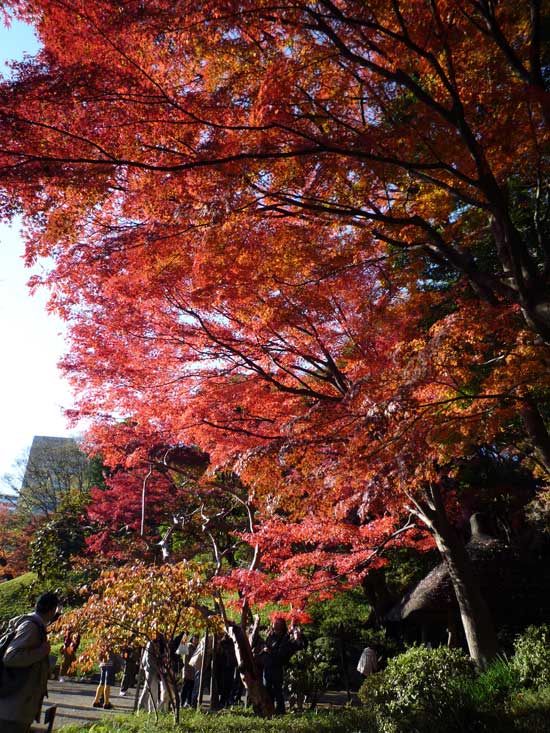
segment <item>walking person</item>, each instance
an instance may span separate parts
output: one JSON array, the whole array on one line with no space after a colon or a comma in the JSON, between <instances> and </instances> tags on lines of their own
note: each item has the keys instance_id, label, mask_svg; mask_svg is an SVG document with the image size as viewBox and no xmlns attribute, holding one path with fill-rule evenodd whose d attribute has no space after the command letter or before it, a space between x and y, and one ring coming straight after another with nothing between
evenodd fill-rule
<instances>
[{"instance_id":1,"label":"walking person","mask_svg":"<svg viewBox=\"0 0 550 733\"><path fill-rule=\"evenodd\" d=\"M196 708L198 704L201 690L201 672L204 665L204 678L202 682L203 689L207 686L210 676L211 648L207 642L207 638L205 634L200 640L197 645L193 654L189 660L189 664L194 673L194 683L191 695L191 707ZM206 657L203 666L203 657Z\"/></svg>"},{"instance_id":2,"label":"walking person","mask_svg":"<svg viewBox=\"0 0 550 733\"><path fill-rule=\"evenodd\" d=\"M136 647L132 645L134 640L132 638L127 646L123 647L121 653L121 657L123 661L123 675L120 690L120 696L125 696L130 688L135 686L138 669L139 651Z\"/></svg>"},{"instance_id":3,"label":"walking person","mask_svg":"<svg viewBox=\"0 0 550 733\"><path fill-rule=\"evenodd\" d=\"M357 666L357 670L364 676L366 677L378 671L378 656L376 650L372 647L364 647Z\"/></svg>"},{"instance_id":4,"label":"walking person","mask_svg":"<svg viewBox=\"0 0 550 733\"><path fill-rule=\"evenodd\" d=\"M178 653L182 658L182 686L180 696L180 703L182 708L192 707L192 703L195 675L195 669L190 665L190 661L197 647L198 639L198 635L193 635L186 641L182 640L178 648Z\"/></svg>"},{"instance_id":5,"label":"walking person","mask_svg":"<svg viewBox=\"0 0 550 733\"><path fill-rule=\"evenodd\" d=\"M237 662L234 645L232 640L227 633L218 640L216 654L216 677L219 700L218 704L221 709L228 707L234 703L235 684L237 676Z\"/></svg>"},{"instance_id":6,"label":"walking person","mask_svg":"<svg viewBox=\"0 0 550 733\"><path fill-rule=\"evenodd\" d=\"M49 661L50 645L47 639L47 626L58 617L58 596L52 592L46 592L37 598L34 613L12 620L9 627L2 659L3 667L0 683L0 733L29 733L32 721L39 719L43 699L47 694L47 684L49 673Z\"/></svg>"}]
</instances>

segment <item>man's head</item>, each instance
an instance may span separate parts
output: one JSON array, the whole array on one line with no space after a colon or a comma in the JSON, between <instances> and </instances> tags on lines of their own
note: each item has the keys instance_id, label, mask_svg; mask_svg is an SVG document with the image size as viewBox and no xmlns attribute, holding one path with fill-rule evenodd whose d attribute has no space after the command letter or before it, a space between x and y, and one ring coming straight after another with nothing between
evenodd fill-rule
<instances>
[{"instance_id":1,"label":"man's head","mask_svg":"<svg viewBox=\"0 0 550 733\"><path fill-rule=\"evenodd\" d=\"M273 623L273 627L275 634L281 636L287 633L287 625L285 619L281 617L277 617Z\"/></svg>"},{"instance_id":2,"label":"man's head","mask_svg":"<svg viewBox=\"0 0 550 733\"><path fill-rule=\"evenodd\" d=\"M57 595L51 590L40 595L36 601L35 610L43 619L46 624L50 623L56 617L59 600Z\"/></svg>"}]
</instances>

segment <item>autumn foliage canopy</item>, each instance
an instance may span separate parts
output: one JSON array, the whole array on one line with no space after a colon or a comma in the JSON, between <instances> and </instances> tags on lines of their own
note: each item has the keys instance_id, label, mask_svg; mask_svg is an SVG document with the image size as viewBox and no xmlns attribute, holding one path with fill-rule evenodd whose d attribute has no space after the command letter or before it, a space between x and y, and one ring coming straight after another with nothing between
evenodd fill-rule
<instances>
[{"instance_id":1,"label":"autumn foliage canopy","mask_svg":"<svg viewBox=\"0 0 550 733\"><path fill-rule=\"evenodd\" d=\"M263 550L262 568L235 577L249 592L299 600L345 579L352 584L383 560L380 548L407 542L423 549L432 545L427 487L440 486L449 516L460 522L461 506L454 487L458 463L481 445L524 461L543 478L550 468L550 442L546 428L550 326L548 219L548 59L541 38L542 2L467 0L319 0L288 3L163 0L128 3L38 0L3 4L36 25L43 47L37 57L16 65L13 79L0 85L0 202L4 216L25 214L28 262L47 255L55 262L45 281L52 291L51 307L69 322L71 343L63 365L77 392L76 417L90 421L89 443L109 458L123 419L140 434L140 447L113 455L112 464L147 465L148 447L158 444L196 444L210 454L211 467L235 470L248 487L257 522L249 541Z\"/></svg>"}]
</instances>

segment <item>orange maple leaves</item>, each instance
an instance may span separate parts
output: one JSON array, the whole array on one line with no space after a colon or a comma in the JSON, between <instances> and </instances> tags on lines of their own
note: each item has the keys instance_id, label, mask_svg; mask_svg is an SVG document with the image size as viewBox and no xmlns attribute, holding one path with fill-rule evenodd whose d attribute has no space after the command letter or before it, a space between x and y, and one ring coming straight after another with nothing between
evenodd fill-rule
<instances>
[{"instance_id":1,"label":"orange maple leaves","mask_svg":"<svg viewBox=\"0 0 550 733\"><path fill-rule=\"evenodd\" d=\"M3 84L0 153L7 205L24 207L29 223L28 256L53 255L53 304L71 324L71 350L63 365L76 387L80 414L93 420L96 437L108 450L113 421L130 416L140 430L173 442L196 442L211 453L215 465L236 467L249 484L262 521L285 515L290 535L311 516L329 532L388 518L387 534L403 520L404 496L438 480L475 443L509 445L522 399L544 400L548 352L548 256L540 197L547 175L546 93L536 41L541 19L519 3L395 2L300 2L276 7L258 2L228 3L152 2L144 5L57 3L41 0L38 4L11 3L25 17L37 18L44 49L37 61L24 64L14 84ZM326 558L321 548L314 562L321 567Z\"/></svg>"}]
</instances>

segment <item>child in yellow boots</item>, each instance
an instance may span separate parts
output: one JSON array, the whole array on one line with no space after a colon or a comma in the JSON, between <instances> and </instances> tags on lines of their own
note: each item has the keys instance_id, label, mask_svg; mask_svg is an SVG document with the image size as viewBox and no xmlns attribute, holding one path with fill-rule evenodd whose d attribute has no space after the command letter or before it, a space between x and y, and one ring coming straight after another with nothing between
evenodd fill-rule
<instances>
[{"instance_id":1,"label":"child in yellow boots","mask_svg":"<svg viewBox=\"0 0 550 733\"><path fill-rule=\"evenodd\" d=\"M105 710L114 708L110 702L110 689L115 683L115 663L116 659L112 650L107 650L100 656L100 680L96 692L94 702L92 703L93 707L103 707Z\"/></svg>"}]
</instances>

